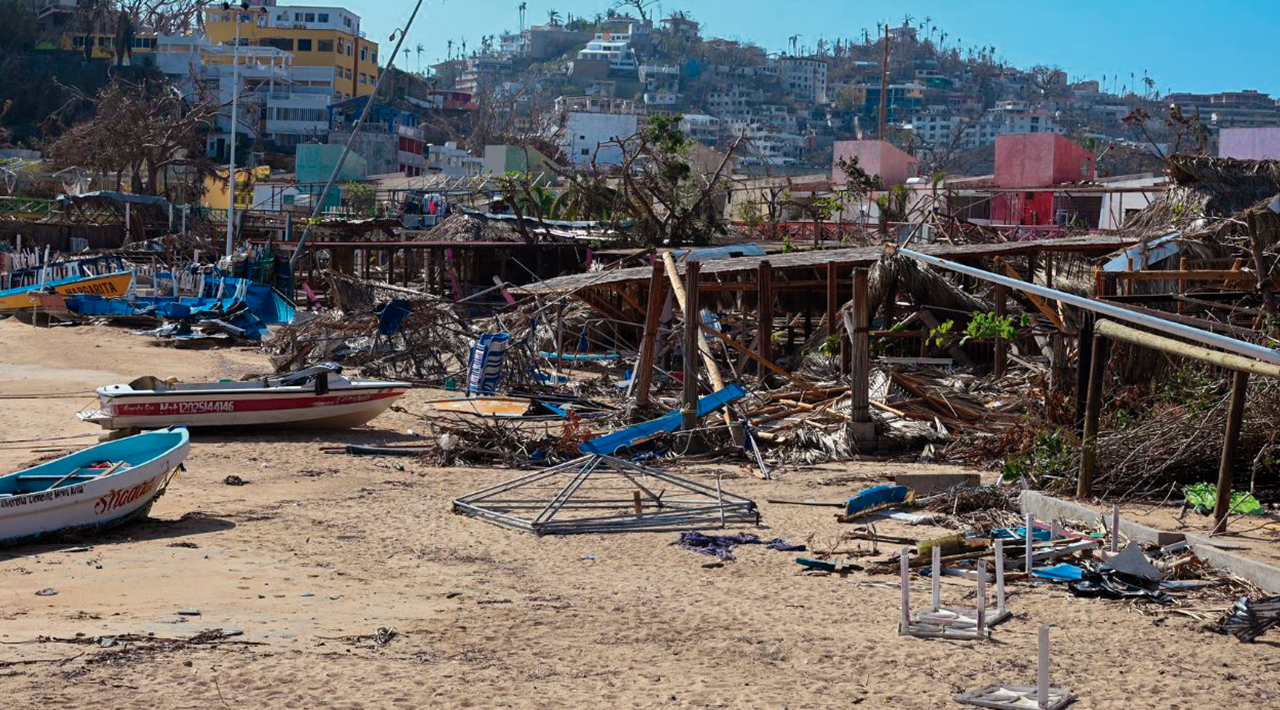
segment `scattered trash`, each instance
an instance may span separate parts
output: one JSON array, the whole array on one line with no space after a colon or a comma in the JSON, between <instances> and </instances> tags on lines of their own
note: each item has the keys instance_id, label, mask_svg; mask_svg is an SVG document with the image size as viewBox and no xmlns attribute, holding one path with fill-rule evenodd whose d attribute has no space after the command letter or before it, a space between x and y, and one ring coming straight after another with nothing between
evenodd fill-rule
<instances>
[{"instance_id":1,"label":"scattered trash","mask_svg":"<svg viewBox=\"0 0 1280 710\"><path fill-rule=\"evenodd\" d=\"M1269 629L1280 627L1280 595L1276 595L1252 600L1242 597L1219 623L1219 627L1223 632L1232 634L1241 641L1252 642Z\"/></svg>"},{"instance_id":2,"label":"scattered trash","mask_svg":"<svg viewBox=\"0 0 1280 710\"><path fill-rule=\"evenodd\" d=\"M224 484L230 486L243 486L249 484L246 480L237 475L228 475L223 481Z\"/></svg>"},{"instance_id":3,"label":"scattered trash","mask_svg":"<svg viewBox=\"0 0 1280 710\"><path fill-rule=\"evenodd\" d=\"M46 597L58 595L58 590L51 588L46 588L35 592L36 596Z\"/></svg>"}]
</instances>

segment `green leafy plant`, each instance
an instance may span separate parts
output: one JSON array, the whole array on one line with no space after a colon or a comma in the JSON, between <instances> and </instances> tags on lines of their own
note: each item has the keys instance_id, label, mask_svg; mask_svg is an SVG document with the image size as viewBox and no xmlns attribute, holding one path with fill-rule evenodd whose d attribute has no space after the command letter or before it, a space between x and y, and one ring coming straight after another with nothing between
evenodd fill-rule
<instances>
[{"instance_id":1,"label":"green leafy plant","mask_svg":"<svg viewBox=\"0 0 1280 710\"><path fill-rule=\"evenodd\" d=\"M1008 316L1000 316L992 312L975 312L965 331L965 335L960 344L964 344L972 340L988 340L998 338L1010 341L1017 337L1017 327L1013 318Z\"/></svg>"},{"instance_id":2,"label":"green leafy plant","mask_svg":"<svg viewBox=\"0 0 1280 710\"><path fill-rule=\"evenodd\" d=\"M782 253L786 254L795 252L796 250L791 241L789 235L784 235L783 240L782 249Z\"/></svg>"},{"instance_id":3,"label":"green leafy plant","mask_svg":"<svg viewBox=\"0 0 1280 710\"><path fill-rule=\"evenodd\" d=\"M833 359L839 356L841 351L841 339L839 335L830 335L822 343L818 350L820 354L829 359Z\"/></svg>"},{"instance_id":4,"label":"green leafy plant","mask_svg":"<svg viewBox=\"0 0 1280 710\"><path fill-rule=\"evenodd\" d=\"M932 343L936 347L944 347L955 324L954 320L948 320L931 329L926 342Z\"/></svg>"}]
</instances>

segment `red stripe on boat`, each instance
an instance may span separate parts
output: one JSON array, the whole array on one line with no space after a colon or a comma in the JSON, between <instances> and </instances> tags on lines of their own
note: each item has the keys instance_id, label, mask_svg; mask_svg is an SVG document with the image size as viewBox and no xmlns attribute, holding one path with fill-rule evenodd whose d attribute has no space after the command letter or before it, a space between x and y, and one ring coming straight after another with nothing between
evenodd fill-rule
<instances>
[{"instance_id":1,"label":"red stripe on boat","mask_svg":"<svg viewBox=\"0 0 1280 710\"><path fill-rule=\"evenodd\" d=\"M122 402L111 406L112 416L160 416L217 414L295 409L305 409L356 404L401 396L403 390L376 394L367 393L301 397L232 399L224 400L185 400L169 402L141 403L131 404Z\"/></svg>"}]
</instances>

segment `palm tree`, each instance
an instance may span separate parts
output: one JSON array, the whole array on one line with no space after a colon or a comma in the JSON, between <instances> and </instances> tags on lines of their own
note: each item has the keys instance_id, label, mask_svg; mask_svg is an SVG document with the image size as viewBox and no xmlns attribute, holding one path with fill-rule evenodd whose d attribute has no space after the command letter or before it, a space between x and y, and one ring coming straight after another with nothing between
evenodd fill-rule
<instances>
[{"instance_id":1,"label":"palm tree","mask_svg":"<svg viewBox=\"0 0 1280 710\"><path fill-rule=\"evenodd\" d=\"M521 2L518 7L520 18L520 30L522 33L524 29L526 10L527 12L527 2Z\"/></svg>"},{"instance_id":2,"label":"palm tree","mask_svg":"<svg viewBox=\"0 0 1280 710\"><path fill-rule=\"evenodd\" d=\"M461 53L464 57L466 54L466 48L467 46L465 38L461 40Z\"/></svg>"},{"instance_id":3,"label":"palm tree","mask_svg":"<svg viewBox=\"0 0 1280 710\"><path fill-rule=\"evenodd\" d=\"M554 9L550 9L547 14L548 20L548 24L554 26L558 26L560 23L561 16L559 12Z\"/></svg>"},{"instance_id":4,"label":"palm tree","mask_svg":"<svg viewBox=\"0 0 1280 710\"><path fill-rule=\"evenodd\" d=\"M797 54L796 53L798 39L804 35L796 34L789 37L789 41L793 55Z\"/></svg>"},{"instance_id":5,"label":"palm tree","mask_svg":"<svg viewBox=\"0 0 1280 710\"><path fill-rule=\"evenodd\" d=\"M448 59L451 60L452 58L452 50L454 42L452 39L447 40L448 55Z\"/></svg>"},{"instance_id":6,"label":"palm tree","mask_svg":"<svg viewBox=\"0 0 1280 710\"><path fill-rule=\"evenodd\" d=\"M407 47L403 49L403 53L404 53L406 58L405 63L406 68L409 60L411 50Z\"/></svg>"},{"instance_id":7,"label":"palm tree","mask_svg":"<svg viewBox=\"0 0 1280 710\"><path fill-rule=\"evenodd\" d=\"M416 46L415 50L418 56L418 73L421 74L422 72L422 56L425 51L425 46L419 43Z\"/></svg>"}]
</instances>

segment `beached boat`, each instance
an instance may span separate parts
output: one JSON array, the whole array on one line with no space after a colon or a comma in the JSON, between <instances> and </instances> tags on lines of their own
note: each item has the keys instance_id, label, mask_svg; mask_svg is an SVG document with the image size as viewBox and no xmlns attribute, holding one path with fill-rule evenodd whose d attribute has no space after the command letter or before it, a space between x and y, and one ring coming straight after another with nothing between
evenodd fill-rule
<instances>
[{"instance_id":1,"label":"beached boat","mask_svg":"<svg viewBox=\"0 0 1280 710\"><path fill-rule=\"evenodd\" d=\"M187 383L167 382L154 377L143 377L130 383L102 387L97 390L99 411L81 413L79 418L112 430L132 428L149 429L172 426L213 427L347 428L365 424L386 410L412 386L406 382L354 379L343 376L339 365L327 364L275 377L241 382Z\"/></svg>"},{"instance_id":2,"label":"beached boat","mask_svg":"<svg viewBox=\"0 0 1280 710\"><path fill-rule=\"evenodd\" d=\"M162 494L189 452L189 438L186 429L177 428L129 437L94 446L64 457L0 477L0 545L70 532L115 525L147 514L155 500Z\"/></svg>"},{"instance_id":3,"label":"beached boat","mask_svg":"<svg viewBox=\"0 0 1280 710\"><path fill-rule=\"evenodd\" d=\"M31 293L38 291L51 290L57 294L66 295L88 294L109 297L124 296L129 290L134 278L133 271L125 271L110 274L63 279L42 284L29 285L0 291L0 313L11 313L32 308L36 305Z\"/></svg>"}]
</instances>

